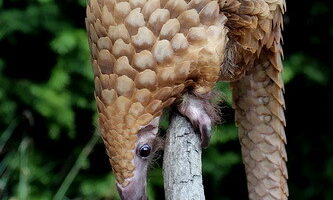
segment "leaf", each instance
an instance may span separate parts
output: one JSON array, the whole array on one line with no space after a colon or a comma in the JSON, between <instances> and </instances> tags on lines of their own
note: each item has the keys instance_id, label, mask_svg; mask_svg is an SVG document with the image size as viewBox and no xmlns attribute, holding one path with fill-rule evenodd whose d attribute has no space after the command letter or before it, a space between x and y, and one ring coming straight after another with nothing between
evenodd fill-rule
<instances>
[{"instance_id":1,"label":"leaf","mask_svg":"<svg viewBox=\"0 0 333 200\"><path fill-rule=\"evenodd\" d=\"M77 44L77 42L75 36L77 35L73 34L74 29L66 29L68 30L64 30L57 35L55 39L51 42L51 46L53 50L62 55L66 54L73 50Z\"/></svg>"},{"instance_id":2,"label":"leaf","mask_svg":"<svg viewBox=\"0 0 333 200\"><path fill-rule=\"evenodd\" d=\"M18 192L18 199L28 199L29 193L30 192L29 181L31 175L29 165L29 158L28 154L29 150L28 150L30 142L30 139L29 139L25 137L22 141L19 148L20 158L20 173L18 187L17 194Z\"/></svg>"},{"instance_id":3,"label":"leaf","mask_svg":"<svg viewBox=\"0 0 333 200\"><path fill-rule=\"evenodd\" d=\"M290 81L296 76L300 74L304 75L310 80L323 85L327 84L329 80L329 74L326 67L325 67L317 61L314 59L310 57L306 57L306 56L302 54L296 53L289 57L284 63L285 69L284 67L285 72L283 74L283 78L286 84Z\"/></svg>"},{"instance_id":4,"label":"leaf","mask_svg":"<svg viewBox=\"0 0 333 200\"><path fill-rule=\"evenodd\" d=\"M93 134L93 135L86 145L84 147L78 157L76 161L71 169L68 173L64 180L55 194L53 198L53 200L62 200L72 183L75 178L84 165L84 163L87 158L96 144L99 138L97 134Z\"/></svg>"},{"instance_id":5,"label":"leaf","mask_svg":"<svg viewBox=\"0 0 333 200\"><path fill-rule=\"evenodd\" d=\"M14 129L16 128L18 123L17 120L18 119L14 119L4 132L0 135L0 153L1 155L2 151L6 144L9 139L13 133Z\"/></svg>"}]
</instances>

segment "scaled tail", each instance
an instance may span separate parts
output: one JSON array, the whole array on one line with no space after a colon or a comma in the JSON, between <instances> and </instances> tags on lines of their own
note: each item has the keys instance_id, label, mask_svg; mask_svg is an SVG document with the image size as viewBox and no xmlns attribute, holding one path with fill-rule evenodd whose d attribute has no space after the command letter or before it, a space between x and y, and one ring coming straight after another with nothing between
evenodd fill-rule
<instances>
[{"instance_id":1,"label":"scaled tail","mask_svg":"<svg viewBox=\"0 0 333 200\"><path fill-rule=\"evenodd\" d=\"M281 76L282 66L280 53L282 52L279 44L275 44L279 46L273 50L262 50L261 54L251 70L245 77L236 82L232 83L234 107L236 111L236 122L239 129L239 137L242 148L243 161L245 165L250 200L268 199L271 200L283 200L288 199L288 192L287 181L288 177L286 165L287 157L285 148L286 140L284 129L286 122L284 115L284 111L285 104L283 96L283 84Z\"/></svg>"}]
</instances>

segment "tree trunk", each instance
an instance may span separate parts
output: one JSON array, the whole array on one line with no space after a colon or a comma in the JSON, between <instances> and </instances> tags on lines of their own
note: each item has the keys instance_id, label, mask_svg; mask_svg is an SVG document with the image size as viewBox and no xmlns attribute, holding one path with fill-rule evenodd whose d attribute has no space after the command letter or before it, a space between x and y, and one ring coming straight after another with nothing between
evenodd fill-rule
<instances>
[{"instance_id":1,"label":"tree trunk","mask_svg":"<svg viewBox=\"0 0 333 200\"><path fill-rule=\"evenodd\" d=\"M165 192L165 196L167 200L203 200L205 199L202 181L201 146L201 141L198 133L194 132L192 125L186 118L177 113L172 118L170 126L167 132L165 144L163 163L164 188Z\"/></svg>"}]
</instances>

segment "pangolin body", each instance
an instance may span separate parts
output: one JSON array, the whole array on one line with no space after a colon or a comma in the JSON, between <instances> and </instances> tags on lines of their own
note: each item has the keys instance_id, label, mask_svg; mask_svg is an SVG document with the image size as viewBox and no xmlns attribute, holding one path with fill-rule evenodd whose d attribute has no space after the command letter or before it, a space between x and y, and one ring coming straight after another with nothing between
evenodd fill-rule
<instances>
[{"instance_id":1,"label":"pangolin body","mask_svg":"<svg viewBox=\"0 0 333 200\"><path fill-rule=\"evenodd\" d=\"M89 31L95 81L95 90L102 135L106 144L111 163L119 183L126 185L125 179L133 176L134 167L132 162L137 135L140 128L148 124L156 117L161 116L163 108L172 104L176 97L180 95L185 87L194 86L198 92L206 93L213 87L219 76L220 66L222 62L226 31L223 24L223 16L219 14L219 7L217 1L207 2L203 5L191 4L182 0L173 0L162 2L158 0L143 1L138 0L117 2L112 0L98 1L91 0L87 10L87 26Z\"/></svg>"},{"instance_id":2,"label":"pangolin body","mask_svg":"<svg viewBox=\"0 0 333 200\"><path fill-rule=\"evenodd\" d=\"M247 174L250 199L287 199L284 141L285 142L284 130L282 83L280 73L282 69L281 58L282 51L280 46L282 18L284 7L284 0L221 0L217 1L207 0L90 0L87 7L86 25L89 37L95 84L95 95L99 116L99 124L101 132L122 199L143 199L142 194L134 189L128 189L130 184L137 184L137 188L144 188L145 182L141 184L136 177L146 173L147 169L145 156L142 156L141 150L147 150L147 144L153 148L160 116L165 108L171 105L185 92L191 92L197 98L209 94L218 80L233 81L234 103L242 147L242 151ZM191 119L191 115L197 111L188 102L189 108L180 108L181 112ZM206 109L198 110L199 114ZM193 102L205 101L201 99Z\"/></svg>"}]
</instances>

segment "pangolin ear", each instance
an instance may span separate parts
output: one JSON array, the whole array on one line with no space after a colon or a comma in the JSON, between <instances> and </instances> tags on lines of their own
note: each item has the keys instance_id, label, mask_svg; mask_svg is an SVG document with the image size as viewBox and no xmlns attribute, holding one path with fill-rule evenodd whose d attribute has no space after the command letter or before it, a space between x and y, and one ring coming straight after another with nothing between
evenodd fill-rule
<instances>
[{"instance_id":1,"label":"pangolin ear","mask_svg":"<svg viewBox=\"0 0 333 200\"><path fill-rule=\"evenodd\" d=\"M164 140L160 137L157 136L154 140L153 144L154 148L155 153L156 152L164 149ZM157 118L154 118L150 124L154 127L153 132L155 135L156 136L158 132L159 128L160 121L160 117L155 117Z\"/></svg>"},{"instance_id":2,"label":"pangolin ear","mask_svg":"<svg viewBox=\"0 0 333 200\"><path fill-rule=\"evenodd\" d=\"M159 116L157 117L156 117L148 124L144 126L140 127L140 129L138 133L138 136L140 136L140 134L145 133L143 132L149 131L149 132L154 134L155 136L157 135L160 121L160 116Z\"/></svg>"},{"instance_id":3,"label":"pangolin ear","mask_svg":"<svg viewBox=\"0 0 333 200\"><path fill-rule=\"evenodd\" d=\"M156 117L148 124L142 127L141 128L138 133L139 141L138 140L138 145L141 145L145 143L149 143L151 145L153 152L151 153L154 153L162 149L163 149L164 144L162 138L158 137L157 134L159 129L160 117Z\"/></svg>"},{"instance_id":4,"label":"pangolin ear","mask_svg":"<svg viewBox=\"0 0 333 200\"><path fill-rule=\"evenodd\" d=\"M160 117L156 117L151 121L150 125L154 127L154 129L157 129L155 130L154 131L155 136L156 135L158 131L160 121Z\"/></svg>"}]
</instances>

